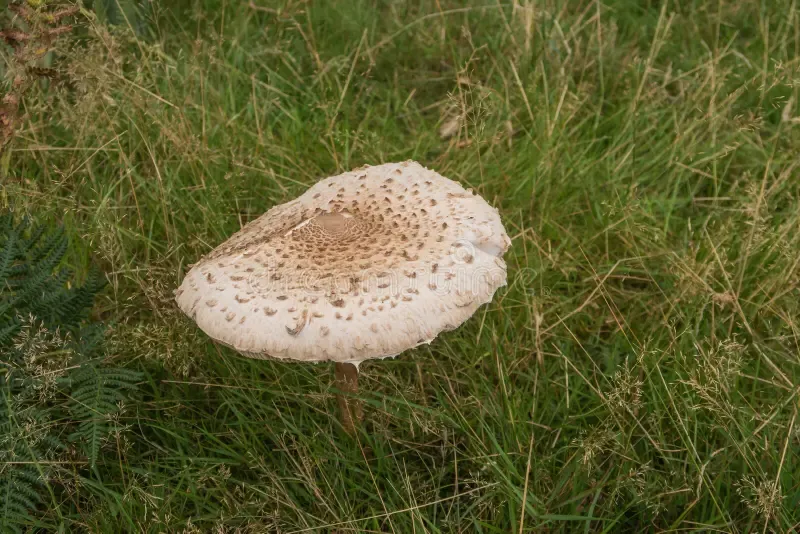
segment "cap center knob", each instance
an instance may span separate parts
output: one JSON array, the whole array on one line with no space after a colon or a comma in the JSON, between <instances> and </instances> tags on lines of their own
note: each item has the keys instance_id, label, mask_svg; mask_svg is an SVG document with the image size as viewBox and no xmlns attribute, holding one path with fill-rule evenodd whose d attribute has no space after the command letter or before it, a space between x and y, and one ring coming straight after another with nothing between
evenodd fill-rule
<instances>
[{"instance_id":1,"label":"cap center knob","mask_svg":"<svg viewBox=\"0 0 800 534\"><path fill-rule=\"evenodd\" d=\"M333 213L328 213L320 214L310 221L317 225L328 234L338 234L342 233L346 230L348 221L353 216L345 212L337 212Z\"/></svg>"}]
</instances>

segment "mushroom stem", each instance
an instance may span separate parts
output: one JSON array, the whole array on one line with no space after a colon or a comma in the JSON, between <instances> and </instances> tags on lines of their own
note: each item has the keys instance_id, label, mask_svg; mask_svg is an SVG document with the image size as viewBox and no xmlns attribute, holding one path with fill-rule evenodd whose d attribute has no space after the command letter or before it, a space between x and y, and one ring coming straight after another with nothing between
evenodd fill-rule
<instances>
[{"instance_id":1,"label":"mushroom stem","mask_svg":"<svg viewBox=\"0 0 800 534\"><path fill-rule=\"evenodd\" d=\"M343 427L351 435L355 434L357 421L361 420L362 414L360 405L353 399L348 399L346 394L358 394L358 370L356 366L351 363L347 363L335 362L335 376L336 386L340 391L337 395L337 399L340 411L340 416Z\"/></svg>"}]
</instances>

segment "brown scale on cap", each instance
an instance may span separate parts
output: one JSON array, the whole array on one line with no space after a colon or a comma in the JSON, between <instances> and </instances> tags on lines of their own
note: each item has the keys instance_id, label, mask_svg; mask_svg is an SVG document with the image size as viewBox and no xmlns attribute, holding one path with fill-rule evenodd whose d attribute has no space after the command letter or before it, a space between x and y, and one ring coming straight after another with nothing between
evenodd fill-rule
<instances>
[{"instance_id":1,"label":"brown scale on cap","mask_svg":"<svg viewBox=\"0 0 800 534\"><path fill-rule=\"evenodd\" d=\"M501 258L510 243L496 210L479 197L452 181L411 161L366 168L322 180L297 199L275 207L246 226L194 265L187 275L175 299L209 336L253 357L270 356L313 361L328 360L358 362L365 359L395 355L417 344L420 339L430 341L447 326L461 324L505 282L505 264ZM391 303L361 311L365 301ZM360 339L357 347L351 340Z\"/></svg>"}]
</instances>

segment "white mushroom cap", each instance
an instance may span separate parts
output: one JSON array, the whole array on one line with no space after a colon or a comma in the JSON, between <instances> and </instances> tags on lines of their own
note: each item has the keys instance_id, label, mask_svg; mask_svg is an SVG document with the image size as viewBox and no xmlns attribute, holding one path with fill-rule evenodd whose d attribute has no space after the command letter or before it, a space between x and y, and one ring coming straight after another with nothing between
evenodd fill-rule
<instances>
[{"instance_id":1,"label":"white mushroom cap","mask_svg":"<svg viewBox=\"0 0 800 534\"><path fill-rule=\"evenodd\" d=\"M414 161L365 167L320 181L295 200L273 208L250 223L194 265L175 294L178 305L208 336L250 357L357 363L366 359L390 357L435 338L439 332L456 328L472 315L480 305L491 301L496 288L506 285L506 266L502 257L511 243L496 211L483 198Z\"/></svg>"}]
</instances>

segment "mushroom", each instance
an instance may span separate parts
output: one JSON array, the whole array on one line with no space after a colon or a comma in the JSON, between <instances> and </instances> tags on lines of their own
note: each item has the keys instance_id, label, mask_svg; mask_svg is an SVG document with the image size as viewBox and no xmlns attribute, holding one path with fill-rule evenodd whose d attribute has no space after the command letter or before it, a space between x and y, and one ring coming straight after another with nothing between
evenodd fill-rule
<instances>
[{"instance_id":1,"label":"mushroom","mask_svg":"<svg viewBox=\"0 0 800 534\"><path fill-rule=\"evenodd\" d=\"M392 357L418 345L430 343L440 332L457 328L483 304L490 302L496 289L506 284L506 267L502 256L511 244L496 209L472 191L412 161L364 167L319 181L295 200L274 207L251 222L192 266L176 293L177 304L208 336L248 357L316 362L334 361L337 384L342 391L356 393L358 366L363 360ZM355 427L345 398L339 395L343 426L351 433Z\"/></svg>"}]
</instances>

